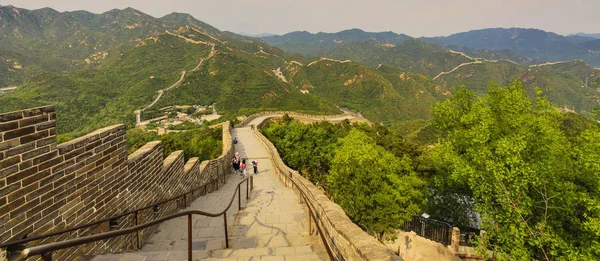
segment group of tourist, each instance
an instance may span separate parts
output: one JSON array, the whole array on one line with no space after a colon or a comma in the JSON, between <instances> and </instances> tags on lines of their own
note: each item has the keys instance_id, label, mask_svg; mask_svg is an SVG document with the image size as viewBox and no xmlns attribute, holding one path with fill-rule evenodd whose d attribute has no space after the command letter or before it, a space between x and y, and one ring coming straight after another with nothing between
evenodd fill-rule
<instances>
[{"instance_id":1,"label":"group of tourist","mask_svg":"<svg viewBox=\"0 0 600 261\"><path fill-rule=\"evenodd\" d=\"M234 170L234 173L239 173L240 175L241 176L245 178L247 176L246 167L246 159L242 159L239 153L240 152L235 152L235 155L232 160L232 166ZM251 163L254 171L254 174L257 175L258 173L258 161L254 159Z\"/></svg>"}]
</instances>

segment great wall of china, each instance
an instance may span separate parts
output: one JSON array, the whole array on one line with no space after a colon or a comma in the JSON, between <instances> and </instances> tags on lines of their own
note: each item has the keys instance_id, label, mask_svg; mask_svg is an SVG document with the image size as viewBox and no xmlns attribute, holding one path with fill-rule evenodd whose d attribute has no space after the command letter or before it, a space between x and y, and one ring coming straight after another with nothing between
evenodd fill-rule
<instances>
[{"instance_id":1,"label":"great wall of china","mask_svg":"<svg viewBox=\"0 0 600 261\"><path fill-rule=\"evenodd\" d=\"M30 238L106 218L157 202L181 193L192 187L208 185L207 194L215 190L227 180L233 151L230 123L223 123L223 153L218 159L200 162L195 157L184 163L183 151L176 151L163 160L161 142L150 142L132 154L127 156L124 125L116 125L103 128L68 142L57 144L55 127L56 115L53 105L25 110L0 114L0 232L0 244L25 238ZM380 260L389 260L393 257L373 250L385 248L374 239L365 241L364 236L371 237L362 232L359 239L346 238L349 231L362 231L347 218L339 206L335 216L325 210L336 204L330 201L322 206L328 199L321 194L310 195L311 205L319 209L318 222L324 224L339 250L347 259ZM76 257L132 250L136 249L136 236L124 236L54 252L54 260L72 260ZM120 219L118 224L101 223L87 228L31 242L27 246L40 245L133 226L136 222L132 214ZM137 214L137 223L143 223L175 212L182 207L180 202L171 202L156 209ZM347 119L355 122L354 117L346 115L318 116L290 113L294 117L303 118L308 122L326 119L334 121ZM246 124L252 121L284 116L282 112L270 112L252 115ZM0 248L0 260L7 260L5 255L15 249ZM187 197L185 201L190 202L204 194L200 191ZM154 233L151 229L142 232L142 240L146 240ZM341 222L346 229L339 228L331 222ZM277 162L278 170L283 166ZM343 216L346 221L340 221Z\"/></svg>"},{"instance_id":2,"label":"great wall of china","mask_svg":"<svg viewBox=\"0 0 600 261\"><path fill-rule=\"evenodd\" d=\"M232 185L226 185L231 173L230 160L233 156L232 133L248 132L247 140L257 139L248 149L263 145L273 166L272 174L295 192L298 199L303 203L309 227L321 237L318 244L326 244L331 250L331 257L338 260L403 260L398 255L361 229L349 219L341 208L333 202L318 188L284 164L274 146L257 130L265 120L282 117L286 114L299 121L309 123L325 120L334 122L345 121L370 123L359 115L346 112L342 114L317 116L292 112L264 112L251 115L234 129L230 128L230 122L223 123L223 147L221 156L216 159L200 162L196 157L185 162L183 152L177 151L164 158L160 141L151 142L127 156L124 125L109 126L68 142L57 144L55 127L56 115L53 105L30 109L0 114L0 261L12 260L24 248L125 229L175 213L197 202L196 198L207 198L220 188L225 190ZM150 241L159 227L155 226L140 232L82 245L53 252L54 260L73 260L81 257L140 250L144 243ZM83 228L18 245L10 245L14 241L28 239L110 218L125 213L114 222L102 222ZM454 230L451 249L457 253L459 236ZM238 253L249 249L234 249L234 253L211 250L210 255ZM180 200L158 203L183 193L184 197ZM152 205L156 206L134 213L130 210ZM190 188L205 188L188 194ZM281 248L271 247L269 251L279 252Z\"/></svg>"}]
</instances>

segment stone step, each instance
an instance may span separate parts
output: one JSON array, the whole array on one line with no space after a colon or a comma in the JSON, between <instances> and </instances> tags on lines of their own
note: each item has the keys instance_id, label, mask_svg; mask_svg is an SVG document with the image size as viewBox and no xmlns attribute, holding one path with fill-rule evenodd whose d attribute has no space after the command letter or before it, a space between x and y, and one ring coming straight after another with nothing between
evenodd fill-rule
<instances>
[{"instance_id":1,"label":"stone step","mask_svg":"<svg viewBox=\"0 0 600 261\"><path fill-rule=\"evenodd\" d=\"M195 250L192 252L193 260L279 260L283 261L294 260L321 260L319 256L311 246L301 246L297 247L269 247L257 248L235 249L203 250ZM188 251L176 251L137 252L118 254L108 254L96 257L91 260L93 261L172 261L187 260Z\"/></svg>"},{"instance_id":2,"label":"stone step","mask_svg":"<svg viewBox=\"0 0 600 261\"><path fill-rule=\"evenodd\" d=\"M321 244L318 236L308 234L308 217L306 206L301 204L297 194L280 182L274 172L273 165L268 163L269 154L260 143L249 128L233 130L233 136L238 138L239 142L235 146L235 150L240 152L243 158L261 158L258 175L254 177L254 191L250 192L248 202L245 196L245 186L242 187L242 197L241 201L242 211L238 211L238 202L236 198L231 209L227 212L229 248L225 249L224 221L222 217L212 218L197 216L192 217L192 247L194 260L302 260L327 260L328 256ZM115 261L120 260L146 261L163 260L187 260L187 216L161 224L140 251L127 253L97 256L93 260ZM195 209L210 212L220 212L229 202L238 182L243 179L239 176L231 175L226 183L219 190L194 200L188 209Z\"/></svg>"}]
</instances>

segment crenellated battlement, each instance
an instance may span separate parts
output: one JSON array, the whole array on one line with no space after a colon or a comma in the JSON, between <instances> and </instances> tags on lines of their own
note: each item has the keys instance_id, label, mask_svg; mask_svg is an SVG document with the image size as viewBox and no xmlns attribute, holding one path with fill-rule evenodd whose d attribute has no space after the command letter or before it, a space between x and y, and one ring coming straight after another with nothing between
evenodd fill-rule
<instances>
[{"instance_id":1,"label":"crenellated battlement","mask_svg":"<svg viewBox=\"0 0 600 261\"><path fill-rule=\"evenodd\" d=\"M229 160L233 154L229 123L223 123L223 154L217 159L201 162L195 157L184 163L183 151L175 151L163 160L162 144L158 141L150 142L132 154L128 156L125 135L125 126L121 124L103 128L68 142L56 144L56 117L54 105L24 110L0 114L0 243L48 233L88 223L152 204L184 193L193 188L209 184L206 191L199 191L186 197L186 202L214 189L211 184L225 181L225 173L229 168ZM118 238L96 244L90 244L55 253L56 260L70 260L76 256L120 251L137 248L136 239L134 235ZM183 206L178 201L162 204L158 209L145 210L139 213L138 222L143 222L173 213ZM56 241L78 236L100 233L111 229L106 222L92 227L30 243L34 245ZM134 215L121 218L113 229L132 226L135 222ZM147 238L153 233L151 229L142 232L142 238ZM0 261L3 253L0 249Z\"/></svg>"}]
</instances>

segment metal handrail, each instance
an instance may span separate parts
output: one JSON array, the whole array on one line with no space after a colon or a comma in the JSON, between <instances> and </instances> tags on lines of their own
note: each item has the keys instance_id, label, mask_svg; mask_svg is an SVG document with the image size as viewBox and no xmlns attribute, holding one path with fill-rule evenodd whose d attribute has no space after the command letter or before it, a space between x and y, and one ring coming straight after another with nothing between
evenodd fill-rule
<instances>
[{"instance_id":1,"label":"metal handrail","mask_svg":"<svg viewBox=\"0 0 600 261\"><path fill-rule=\"evenodd\" d=\"M218 191L219 177L216 178L212 180L205 184L192 189L186 192L168 199L153 203L144 207L122 213L118 215L106 218L89 223L84 224L47 234L37 236L4 243L0 244L0 248L4 248L7 247L26 243L66 233L100 224L106 222L126 216L133 214L137 217L135 218L137 224L137 218L139 212L145 210L150 209L168 202L182 198L186 201L186 196L202 188L204 189L204 193L206 194L206 186L210 184L216 185ZM185 202L184 205L188 205Z\"/></svg>"},{"instance_id":2,"label":"metal handrail","mask_svg":"<svg viewBox=\"0 0 600 261\"><path fill-rule=\"evenodd\" d=\"M139 225L129 228L102 233L64 241L37 246L26 249L21 252L21 258L26 258L37 255L41 255L42 260L47 261L52 261L52 252L63 249L88 243L112 238L140 231L141 230L164 222L176 218L188 215L188 259L192 261L192 240L192 224L192 215L201 215L211 217L217 217L223 214L224 220L225 237L226 243L226 248L229 248L229 244L227 226L227 216L226 212L230 209L237 192L238 196L238 209L241 210L241 191L240 187L242 183L246 182L246 199L249 199L249 191L253 190L253 176L250 176L239 182L227 207L222 211L218 213L211 213L193 210L174 214L164 217Z\"/></svg>"},{"instance_id":3,"label":"metal handrail","mask_svg":"<svg viewBox=\"0 0 600 261\"><path fill-rule=\"evenodd\" d=\"M406 230L413 231L419 235L444 245L450 245L451 243L452 225L446 222L441 221L420 216L414 216L410 221L406 221L402 224L401 228Z\"/></svg>"}]
</instances>

